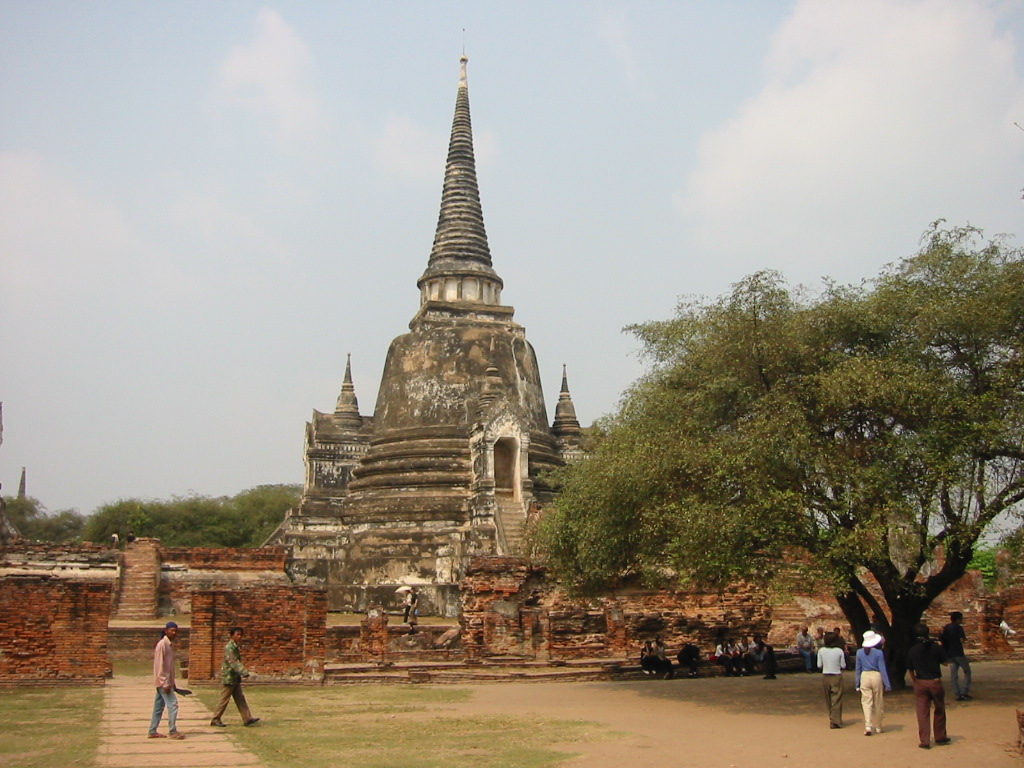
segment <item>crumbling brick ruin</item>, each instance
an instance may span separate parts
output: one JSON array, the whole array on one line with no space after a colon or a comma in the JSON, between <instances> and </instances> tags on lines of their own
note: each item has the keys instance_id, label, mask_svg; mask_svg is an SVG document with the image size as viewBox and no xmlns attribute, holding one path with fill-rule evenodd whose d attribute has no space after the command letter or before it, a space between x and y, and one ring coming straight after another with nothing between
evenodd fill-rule
<instances>
[{"instance_id":1,"label":"crumbling brick ruin","mask_svg":"<svg viewBox=\"0 0 1024 768\"><path fill-rule=\"evenodd\" d=\"M839 625L848 636L853 636L833 598L823 591L807 595L774 596L749 585L737 584L720 591L682 590L618 591L593 599L571 598L539 568L517 558L480 558L472 561L462 584L463 604L462 627L464 651L469 658L506 655L553 660L580 658L626 658L635 656L642 642L659 634L671 649L692 641L706 652L713 649L721 632L734 636L762 634L780 650L792 646L796 632L804 625L829 629ZM1001 619L1024 627L1024 582L992 594L984 585L980 573L970 572L937 599L923 619L935 630L947 623L949 611L962 610L971 652L998 655L1020 650L1024 643L1006 639L998 627Z\"/></svg>"},{"instance_id":2,"label":"crumbling brick ruin","mask_svg":"<svg viewBox=\"0 0 1024 768\"><path fill-rule=\"evenodd\" d=\"M121 557L121 573L115 615L118 619L151 620L159 616L185 614L190 612L191 595L196 591L214 588L240 588L257 584L287 585L291 583L285 571L286 550L280 547L248 548L197 548L165 547L156 539L142 538L126 546Z\"/></svg>"},{"instance_id":3,"label":"crumbling brick ruin","mask_svg":"<svg viewBox=\"0 0 1024 768\"><path fill-rule=\"evenodd\" d=\"M249 641L246 645L245 664L260 677L320 679L325 657L326 615L326 591L307 587L253 585L243 588L199 591L192 594L192 621L188 667L190 681L218 680L224 645L231 627L237 625L243 626Z\"/></svg>"},{"instance_id":4,"label":"crumbling brick ruin","mask_svg":"<svg viewBox=\"0 0 1024 768\"><path fill-rule=\"evenodd\" d=\"M58 545L19 541L0 548L0 683L59 681L99 682L109 674L108 627L113 592L118 573L116 553L106 548L93 545Z\"/></svg>"},{"instance_id":5,"label":"crumbling brick ruin","mask_svg":"<svg viewBox=\"0 0 1024 768\"><path fill-rule=\"evenodd\" d=\"M0 683L66 680L99 681L110 671L110 657L148 659L160 625L168 615L191 615L191 629L180 633L179 652L196 681L215 681L228 627L243 624L251 640L245 658L262 679L316 680L332 667L358 666L375 668L426 663L493 663L515 660L560 664L584 661L633 662L642 641L660 634L671 649L692 641L708 652L722 630L735 635L763 633L779 648L787 648L800 625L845 627L845 621L827 592L793 595L784 599L743 584L716 593L693 590L618 591L593 599L572 598L539 566L515 557L484 557L471 560L460 586L461 614L458 624L421 626L415 634L393 618L400 608L395 595L367 612L358 623L327 627L327 591L290 583L284 571L285 550L274 548L252 550L163 548L156 540L140 540L122 552L97 545L47 545L23 541L0 548ZM972 571L943 594L924 618L935 629L945 624L949 610L963 610L971 653L996 656L1020 653L1024 641L1004 637L998 625L1004 619L1017 628L1024 627L1024 579L994 593L985 588L980 574ZM112 620L114 606L123 605L129 581L140 575L125 564L136 547L151 563L141 580L147 583L147 624Z\"/></svg>"}]
</instances>

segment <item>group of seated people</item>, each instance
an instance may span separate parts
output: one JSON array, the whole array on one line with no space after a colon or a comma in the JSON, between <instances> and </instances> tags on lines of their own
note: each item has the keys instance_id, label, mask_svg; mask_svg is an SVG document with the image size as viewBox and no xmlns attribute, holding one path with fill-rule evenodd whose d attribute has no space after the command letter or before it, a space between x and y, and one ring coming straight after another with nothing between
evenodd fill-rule
<instances>
[{"instance_id":1,"label":"group of seated people","mask_svg":"<svg viewBox=\"0 0 1024 768\"><path fill-rule=\"evenodd\" d=\"M675 676L675 668L672 661L669 657L664 643L659 635L653 640L646 640L641 648L640 657L641 668L644 674L670 679ZM677 655L680 668L687 668L689 677L697 677L697 667L700 660L700 649L695 645L688 643L681 648Z\"/></svg>"},{"instance_id":2,"label":"group of seated people","mask_svg":"<svg viewBox=\"0 0 1024 768\"><path fill-rule=\"evenodd\" d=\"M774 648L764 640L760 634L754 634L752 639L748 636L738 643L732 638L721 637L711 659L724 667L726 676L743 676L748 675L759 669L764 672L764 679L776 679L777 665Z\"/></svg>"},{"instance_id":3,"label":"group of seated people","mask_svg":"<svg viewBox=\"0 0 1024 768\"><path fill-rule=\"evenodd\" d=\"M708 660L723 665L726 676L741 676L748 675L759 669L764 672L764 679L775 679L777 666L774 649L755 633L752 639L746 638L744 642L737 643L731 638L721 638L714 652L708 656ZM660 635L652 640L645 641L640 651L640 664L644 674L670 679L675 676L675 668ZM697 677L701 654L699 647L691 643L685 643L676 656L680 668L688 670L687 677Z\"/></svg>"}]
</instances>

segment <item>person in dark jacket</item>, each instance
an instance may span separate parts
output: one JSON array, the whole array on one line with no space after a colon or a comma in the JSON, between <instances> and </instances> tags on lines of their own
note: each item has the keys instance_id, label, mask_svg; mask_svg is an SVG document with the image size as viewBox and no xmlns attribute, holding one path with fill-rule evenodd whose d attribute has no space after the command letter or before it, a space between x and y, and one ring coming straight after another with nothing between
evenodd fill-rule
<instances>
[{"instance_id":1,"label":"person in dark jacket","mask_svg":"<svg viewBox=\"0 0 1024 768\"><path fill-rule=\"evenodd\" d=\"M688 668L688 677L694 678L698 676L698 667L701 655L699 647L692 643L687 643L682 647L677 656L681 668Z\"/></svg>"},{"instance_id":2,"label":"person in dark jacket","mask_svg":"<svg viewBox=\"0 0 1024 768\"><path fill-rule=\"evenodd\" d=\"M946 655L941 646L930 638L929 629L926 624L920 623L914 627L916 642L907 653L907 666L912 677L915 696L920 748L929 750L933 730L936 745L949 744L951 740L948 736L946 725L945 693L942 681L942 672L941 665L947 663Z\"/></svg>"},{"instance_id":3,"label":"person in dark jacket","mask_svg":"<svg viewBox=\"0 0 1024 768\"><path fill-rule=\"evenodd\" d=\"M965 653L964 646L966 635L963 625L963 614L959 611L950 612L950 622L943 629L940 634L940 642L949 661L951 682L957 701L971 700L970 690L972 679L971 667ZM960 675L961 669L965 675L961 686Z\"/></svg>"}]
</instances>

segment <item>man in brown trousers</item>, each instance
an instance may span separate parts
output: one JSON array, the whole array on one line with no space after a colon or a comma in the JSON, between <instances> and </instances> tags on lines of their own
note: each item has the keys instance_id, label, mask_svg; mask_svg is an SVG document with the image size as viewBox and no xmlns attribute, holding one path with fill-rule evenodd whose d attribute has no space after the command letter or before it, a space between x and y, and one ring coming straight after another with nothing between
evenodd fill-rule
<instances>
[{"instance_id":1,"label":"man in brown trousers","mask_svg":"<svg viewBox=\"0 0 1024 768\"><path fill-rule=\"evenodd\" d=\"M221 718L227 706L229 700L233 698L241 716L244 726L252 726L259 722L259 718L253 717L246 701L242 687L242 678L249 676L249 672L242 663L239 645L244 633L243 627L231 627L229 634L229 640L225 647L224 656L220 671L222 687L220 701L209 725L217 727L226 727Z\"/></svg>"}]
</instances>

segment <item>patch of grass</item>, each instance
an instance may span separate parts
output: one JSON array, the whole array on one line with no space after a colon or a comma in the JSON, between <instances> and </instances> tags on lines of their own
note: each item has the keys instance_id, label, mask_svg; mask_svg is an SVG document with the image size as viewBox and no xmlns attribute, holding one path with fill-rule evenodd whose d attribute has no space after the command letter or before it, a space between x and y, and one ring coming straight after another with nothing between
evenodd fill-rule
<instances>
[{"instance_id":1,"label":"patch of grass","mask_svg":"<svg viewBox=\"0 0 1024 768\"><path fill-rule=\"evenodd\" d=\"M146 677L152 675L152 660L130 660L118 659L112 661L112 666L114 677Z\"/></svg>"},{"instance_id":2,"label":"patch of grass","mask_svg":"<svg viewBox=\"0 0 1024 768\"><path fill-rule=\"evenodd\" d=\"M58 768L94 765L99 737L97 725L101 716L104 699L103 688L90 686L73 687L4 688L0 693L0 764L6 768Z\"/></svg>"},{"instance_id":3,"label":"patch of grass","mask_svg":"<svg viewBox=\"0 0 1024 768\"><path fill-rule=\"evenodd\" d=\"M263 686L250 689L247 698L262 723L257 729L232 728L240 743L260 757L269 768L293 768L342 762L368 768L449 768L454 764L471 764L476 768L540 768L555 764L573 755L553 749L552 745L598 736L598 727L582 722L537 719L533 717L460 715L460 705L471 701L472 690L437 686L367 686L308 688ZM205 689L196 692L209 707L216 703L217 691ZM237 724L237 712L225 721Z\"/></svg>"}]
</instances>

